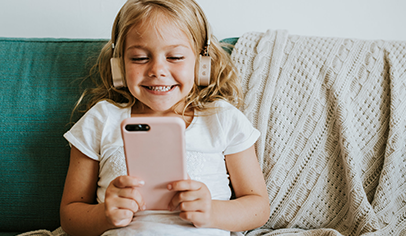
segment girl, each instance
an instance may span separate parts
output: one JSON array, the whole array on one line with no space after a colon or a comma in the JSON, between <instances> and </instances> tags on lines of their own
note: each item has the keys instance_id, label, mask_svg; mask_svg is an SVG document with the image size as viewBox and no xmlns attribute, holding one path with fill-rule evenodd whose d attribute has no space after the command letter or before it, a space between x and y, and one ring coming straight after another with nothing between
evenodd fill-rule
<instances>
[{"instance_id":1,"label":"girl","mask_svg":"<svg viewBox=\"0 0 406 236\"><path fill-rule=\"evenodd\" d=\"M259 135L242 113L232 105L239 106L242 100L237 77L229 56L210 33L209 27L201 8L192 0L128 0L117 15L112 32L112 38L102 50L96 68L103 82L98 87L88 92L88 111L64 136L72 146L70 163L60 209L62 228L71 235L230 235L230 231L243 231L262 226L269 216L267 192L253 146ZM138 190L144 184L143 180L127 176L120 129L120 121L131 116L181 116L186 124L187 169L190 179L167 184L168 191L177 192L168 206L168 211L145 211L145 204ZM211 56L211 74L208 86L200 86L194 81L201 53ZM231 200L230 181L236 198Z\"/></svg>"}]
</instances>

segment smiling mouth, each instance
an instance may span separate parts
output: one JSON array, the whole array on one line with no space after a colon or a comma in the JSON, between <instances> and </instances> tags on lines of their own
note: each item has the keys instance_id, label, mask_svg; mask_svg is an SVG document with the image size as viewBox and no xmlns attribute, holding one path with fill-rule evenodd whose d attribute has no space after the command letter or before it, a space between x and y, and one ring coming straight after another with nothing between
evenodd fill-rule
<instances>
[{"instance_id":1,"label":"smiling mouth","mask_svg":"<svg viewBox=\"0 0 406 236\"><path fill-rule=\"evenodd\" d=\"M162 92L166 92L172 89L175 86L171 85L173 86L144 86L148 89L152 91Z\"/></svg>"}]
</instances>

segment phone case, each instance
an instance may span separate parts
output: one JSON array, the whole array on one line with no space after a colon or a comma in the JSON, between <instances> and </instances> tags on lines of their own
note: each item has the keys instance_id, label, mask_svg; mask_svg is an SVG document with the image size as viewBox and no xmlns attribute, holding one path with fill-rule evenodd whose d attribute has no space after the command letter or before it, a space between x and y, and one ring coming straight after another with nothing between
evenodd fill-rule
<instances>
[{"instance_id":1,"label":"phone case","mask_svg":"<svg viewBox=\"0 0 406 236\"><path fill-rule=\"evenodd\" d=\"M167 191L167 186L170 182L187 179L185 153L185 143L184 139L185 125L184 121L180 118L176 117L132 117L124 120L121 124L121 130L123 139L128 175L140 178L145 181L145 185L138 189L142 195L145 202L147 210L167 210L169 202L176 192Z\"/></svg>"}]
</instances>

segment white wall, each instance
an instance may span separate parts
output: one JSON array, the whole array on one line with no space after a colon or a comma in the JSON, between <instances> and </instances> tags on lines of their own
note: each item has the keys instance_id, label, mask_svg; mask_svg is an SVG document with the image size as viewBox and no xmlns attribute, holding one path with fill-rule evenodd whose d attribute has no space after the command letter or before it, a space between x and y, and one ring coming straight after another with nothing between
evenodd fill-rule
<instances>
[{"instance_id":1,"label":"white wall","mask_svg":"<svg viewBox=\"0 0 406 236\"><path fill-rule=\"evenodd\" d=\"M406 0L400 0L250 0L197 0L206 13L212 25L215 35L220 39L227 37L239 36L248 31L265 31L269 28L276 29L287 29L292 34L339 37L348 37L366 39L406 40ZM116 14L126 0L1 0L0 5L0 37L43 37L66 38L109 38L112 23Z\"/></svg>"}]
</instances>

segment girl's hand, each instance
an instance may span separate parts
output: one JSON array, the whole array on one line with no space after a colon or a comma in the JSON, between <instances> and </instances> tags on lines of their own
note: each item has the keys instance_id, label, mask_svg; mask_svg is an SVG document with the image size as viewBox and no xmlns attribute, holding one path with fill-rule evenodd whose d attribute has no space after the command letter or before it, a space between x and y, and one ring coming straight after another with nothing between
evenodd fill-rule
<instances>
[{"instance_id":1,"label":"girl's hand","mask_svg":"<svg viewBox=\"0 0 406 236\"><path fill-rule=\"evenodd\" d=\"M115 227L122 227L126 226L131 223L133 218L134 214L140 210L145 210L145 204L142 197L140 193L136 188L144 185L144 182L136 178L128 176L119 176L111 182L106 190L105 199L105 213L108 221Z\"/></svg>"},{"instance_id":2,"label":"girl's hand","mask_svg":"<svg viewBox=\"0 0 406 236\"><path fill-rule=\"evenodd\" d=\"M210 192L206 185L200 182L188 179L190 180L185 180L174 182L168 185L168 189L171 191L177 191L177 192L170 202L168 207L170 211L176 210L176 209L180 210L180 217L185 220L191 222L196 227L209 227L211 223L211 209L212 201Z\"/></svg>"}]
</instances>

